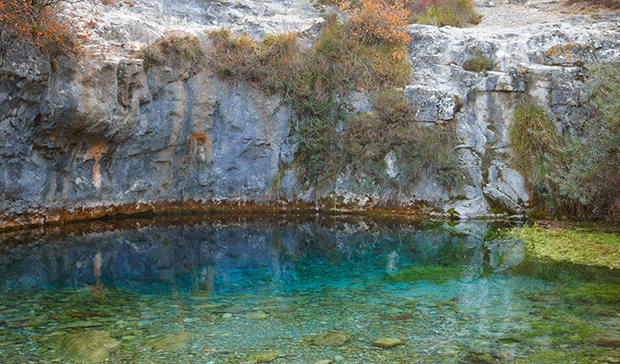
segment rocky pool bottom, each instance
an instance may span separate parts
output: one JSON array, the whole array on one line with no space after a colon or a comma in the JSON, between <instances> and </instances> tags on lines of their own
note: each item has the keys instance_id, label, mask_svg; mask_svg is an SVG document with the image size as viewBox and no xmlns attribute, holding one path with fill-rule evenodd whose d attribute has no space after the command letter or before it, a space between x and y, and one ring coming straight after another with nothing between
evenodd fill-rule
<instances>
[{"instance_id":1,"label":"rocky pool bottom","mask_svg":"<svg viewBox=\"0 0 620 364\"><path fill-rule=\"evenodd\" d=\"M407 224L348 218L310 221L251 220L223 222L213 218L206 221L179 221L164 226L138 219L133 228L115 226L61 233L55 230L17 235L0 243L0 363L108 362L113 363L444 363L620 363L620 274L615 270L541 262L527 256L523 243L501 237L495 225L487 222Z\"/></svg>"}]
</instances>

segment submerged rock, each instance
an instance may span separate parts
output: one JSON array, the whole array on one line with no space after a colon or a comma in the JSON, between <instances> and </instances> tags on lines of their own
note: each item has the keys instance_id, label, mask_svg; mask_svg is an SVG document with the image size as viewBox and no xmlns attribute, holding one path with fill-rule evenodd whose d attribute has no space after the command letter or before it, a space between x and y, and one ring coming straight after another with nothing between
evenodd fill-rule
<instances>
[{"instance_id":1,"label":"submerged rock","mask_svg":"<svg viewBox=\"0 0 620 364\"><path fill-rule=\"evenodd\" d=\"M107 359L110 353L114 351L120 347L120 342L111 338L109 332L98 330L87 331L63 335L56 341L55 350L61 358L67 361L81 363L94 363L101 362Z\"/></svg>"},{"instance_id":2,"label":"submerged rock","mask_svg":"<svg viewBox=\"0 0 620 364\"><path fill-rule=\"evenodd\" d=\"M312 339L312 343L319 346L342 346L346 344L346 343L350 341L350 333L342 331L332 332L322 333L317 335Z\"/></svg>"},{"instance_id":3,"label":"submerged rock","mask_svg":"<svg viewBox=\"0 0 620 364\"><path fill-rule=\"evenodd\" d=\"M256 320L260 320L265 319L269 317L269 315L264 312L260 310L258 311L252 312L245 315L245 318Z\"/></svg>"},{"instance_id":4,"label":"submerged rock","mask_svg":"<svg viewBox=\"0 0 620 364\"><path fill-rule=\"evenodd\" d=\"M405 344L405 340L401 338L382 338L378 340L373 342L372 345L378 347L385 349L390 349Z\"/></svg>"},{"instance_id":5,"label":"submerged rock","mask_svg":"<svg viewBox=\"0 0 620 364\"><path fill-rule=\"evenodd\" d=\"M460 363L465 364L494 364L503 363L514 362L514 358L511 354L504 351L496 350L488 352L483 352L471 351L466 354L460 361Z\"/></svg>"},{"instance_id":6,"label":"submerged rock","mask_svg":"<svg viewBox=\"0 0 620 364\"><path fill-rule=\"evenodd\" d=\"M499 360L495 359L492 355L488 353L478 352L468 352L460 361L460 363L465 364L493 364L500 363Z\"/></svg>"},{"instance_id":7,"label":"submerged rock","mask_svg":"<svg viewBox=\"0 0 620 364\"><path fill-rule=\"evenodd\" d=\"M248 359L251 363L259 363L270 362L276 359L279 355L277 352L267 350L265 351L261 351L251 354Z\"/></svg>"},{"instance_id":8,"label":"submerged rock","mask_svg":"<svg viewBox=\"0 0 620 364\"><path fill-rule=\"evenodd\" d=\"M187 332L181 332L177 333L170 333L161 335L151 340L147 344L147 346L157 350L167 350L169 351L178 350L186 346L186 341L194 334Z\"/></svg>"}]
</instances>

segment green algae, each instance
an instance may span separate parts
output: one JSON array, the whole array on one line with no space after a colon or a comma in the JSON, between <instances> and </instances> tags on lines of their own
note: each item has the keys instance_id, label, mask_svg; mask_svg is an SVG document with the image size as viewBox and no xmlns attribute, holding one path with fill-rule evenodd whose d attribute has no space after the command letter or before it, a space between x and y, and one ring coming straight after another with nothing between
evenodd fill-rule
<instances>
[{"instance_id":1,"label":"green algae","mask_svg":"<svg viewBox=\"0 0 620 364\"><path fill-rule=\"evenodd\" d=\"M614 284L601 284L589 283L587 284L581 285L574 287L565 287L562 294L568 301L579 303L615 305L620 305L620 285Z\"/></svg>"},{"instance_id":2,"label":"green algae","mask_svg":"<svg viewBox=\"0 0 620 364\"><path fill-rule=\"evenodd\" d=\"M548 228L535 224L506 231L506 236L522 240L527 243L528 253L536 257L550 260L585 265L601 266L613 269L620 269L620 234L613 232L608 232L586 227L558 227Z\"/></svg>"},{"instance_id":3,"label":"green algae","mask_svg":"<svg viewBox=\"0 0 620 364\"><path fill-rule=\"evenodd\" d=\"M537 338L544 337L549 339L555 345L567 344L575 345L573 344L589 343L593 341L593 334L600 330L585 319L571 314L565 313L559 314L555 313L550 309L545 316L554 320L539 322L532 325L532 329L521 334L521 338Z\"/></svg>"},{"instance_id":4,"label":"green algae","mask_svg":"<svg viewBox=\"0 0 620 364\"><path fill-rule=\"evenodd\" d=\"M598 359L605 354L605 350L588 346L580 346L575 348L557 347L541 347L532 354L524 358L519 359L514 362L516 364L530 364L548 364L565 363L586 364L602 362Z\"/></svg>"}]
</instances>

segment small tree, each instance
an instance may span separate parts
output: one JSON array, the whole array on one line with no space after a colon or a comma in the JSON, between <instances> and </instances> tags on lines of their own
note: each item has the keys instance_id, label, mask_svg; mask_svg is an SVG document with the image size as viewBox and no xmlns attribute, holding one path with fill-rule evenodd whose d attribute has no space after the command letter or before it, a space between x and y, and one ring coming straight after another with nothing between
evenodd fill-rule
<instances>
[{"instance_id":1,"label":"small tree","mask_svg":"<svg viewBox=\"0 0 620 364\"><path fill-rule=\"evenodd\" d=\"M39 48L42 52L52 55L69 54L78 55L84 53L81 45L92 33L88 30L97 24L93 21L88 21L80 16L63 12L64 6L68 4L75 5L81 2L95 5L99 4L117 6L130 3L126 1L121 3L114 0L0 0L0 28L1 38L3 42L10 38L29 43Z\"/></svg>"}]
</instances>

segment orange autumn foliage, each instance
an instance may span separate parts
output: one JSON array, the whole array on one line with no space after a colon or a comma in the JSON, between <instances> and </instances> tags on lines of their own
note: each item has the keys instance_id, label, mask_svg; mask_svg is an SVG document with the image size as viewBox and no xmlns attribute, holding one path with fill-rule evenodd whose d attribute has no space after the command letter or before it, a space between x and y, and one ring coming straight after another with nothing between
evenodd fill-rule
<instances>
[{"instance_id":1,"label":"orange autumn foliage","mask_svg":"<svg viewBox=\"0 0 620 364\"><path fill-rule=\"evenodd\" d=\"M404 0L362 0L356 1L354 6L351 1L341 0L339 3L340 8L346 13L351 26L351 31L357 37L369 42L385 42L407 45L411 40L406 28L410 12L406 7Z\"/></svg>"},{"instance_id":2,"label":"orange autumn foliage","mask_svg":"<svg viewBox=\"0 0 620 364\"><path fill-rule=\"evenodd\" d=\"M90 37L91 33L89 29L95 26L96 22L86 19L81 16L67 12L63 12L63 6L66 0L0 0L0 32L3 42L10 38L29 43L35 46L45 53L54 56L65 54L81 55L84 51L81 44ZM81 1L97 5L98 4L118 6L129 3L128 1L120 2L113 0L80 0L67 2L74 6ZM96 13L92 15L102 15Z\"/></svg>"}]
</instances>

